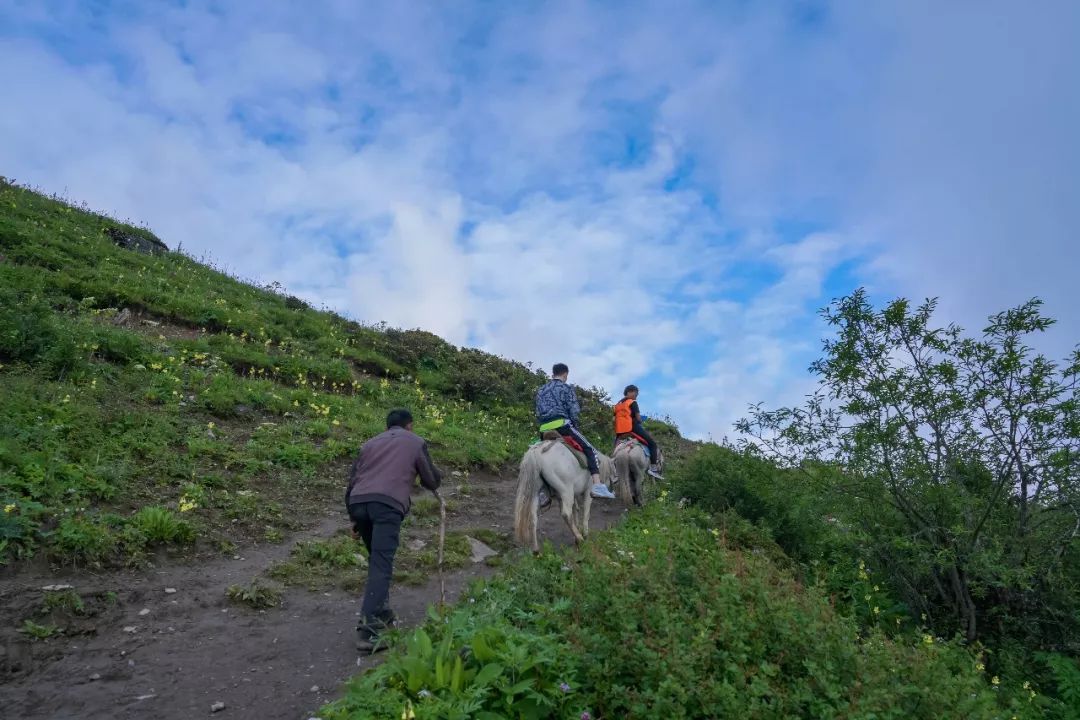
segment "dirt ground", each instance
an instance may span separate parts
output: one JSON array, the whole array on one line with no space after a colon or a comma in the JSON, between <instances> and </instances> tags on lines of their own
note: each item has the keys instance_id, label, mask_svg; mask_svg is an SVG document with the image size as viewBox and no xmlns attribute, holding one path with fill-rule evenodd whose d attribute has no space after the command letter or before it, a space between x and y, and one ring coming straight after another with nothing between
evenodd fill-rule
<instances>
[{"instance_id":1,"label":"dirt ground","mask_svg":"<svg viewBox=\"0 0 1080 720\"><path fill-rule=\"evenodd\" d=\"M337 696L343 681L374 661L369 655L358 659L353 636L359 609L359 596L336 589L320 593L301 588L287 588L282 607L258 612L227 601L224 590L232 584L244 584L290 554L296 541L331 536L347 525L341 508L328 502L326 513L311 520L311 528L280 543L243 547L235 556L215 557L204 562L160 562L148 569L93 574L25 571L0 580L0 717L61 720L148 718L167 720L206 717L299 720L315 717L318 707ZM442 490L452 510L447 519L450 531L489 528L499 533L510 533L516 481L512 476L472 475L466 494L451 481ZM71 584L95 613L75 633L34 642L15 632L32 608L40 606L46 585ZM390 604L407 626L422 622L429 605L439 600L439 583L434 575L422 586L394 586ZM495 570L482 562L445 574L447 599L452 602L472 579L492 574ZM624 511L616 500L595 500L590 527L599 530L617 521ZM560 545L572 539L556 510L550 510L541 516L541 535ZM401 543L435 534L432 527L407 526ZM211 706L220 701L226 708L213 714Z\"/></svg>"}]
</instances>

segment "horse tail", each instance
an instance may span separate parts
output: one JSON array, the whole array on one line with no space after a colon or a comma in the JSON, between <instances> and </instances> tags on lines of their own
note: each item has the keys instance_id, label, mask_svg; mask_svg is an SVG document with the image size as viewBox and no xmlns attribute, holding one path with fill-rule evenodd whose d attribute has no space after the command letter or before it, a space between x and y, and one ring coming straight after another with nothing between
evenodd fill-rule
<instances>
[{"instance_id":1,"label":"horse tail","mask_svg":"<svg viewBox=\"0 0 1080 720\"><path fill-rule=\"evenodd\" d=\"M618 481L615 486L615 491L618 498L627 508L633 506L633 497L632 490L633 476L631 468L630 453L623 447L618 447L613 455Z\"/></svg>"},{"instance_id":2,"label":"horse tail","mask_svg":"<svg viewBox=\"0 0 1080 720\"><path fill-rule=\"evenodd\" d=\"M524 545L532 543L536 528L538 508L538 493L542 484L542 480L539 453L535 449L531 449L526 452L521 461L518 480L518 486L515 504L515 536L518 543Z\"/></svg>"}]
</instances>

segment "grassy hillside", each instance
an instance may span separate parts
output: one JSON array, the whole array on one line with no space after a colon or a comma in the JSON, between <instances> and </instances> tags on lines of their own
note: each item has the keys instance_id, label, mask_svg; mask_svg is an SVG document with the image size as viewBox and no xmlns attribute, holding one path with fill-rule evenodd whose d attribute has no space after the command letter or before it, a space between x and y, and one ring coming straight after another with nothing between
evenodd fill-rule
<instances>
[{"instance_id":1,"label":"grassy hillside","mask_svg":"<svg viewBox=\"0 0 1080 720\"><path fill-rule=\"evenodd\" d=\"M417 431L430 439L436 462L448 467L499 466L518 457L533 436L532 395L544 376L530 367L471 349L459 349L427 332L363 326L332 312L313 309L297 298L235 279L179 253L148 254L119 246L115 238L159 242L150 232L4 182L0 186L0 563L44 552L57 562L86 564L137 559L154 545L212 541L226 550L242 538L275 537L307 516L306 508L338 500L347 461L362 440L382 430L387 408L407 405L417 417ZM581 393L591 435L610 439L610 414L597 391Z\"/></svg>"}]
</instances>

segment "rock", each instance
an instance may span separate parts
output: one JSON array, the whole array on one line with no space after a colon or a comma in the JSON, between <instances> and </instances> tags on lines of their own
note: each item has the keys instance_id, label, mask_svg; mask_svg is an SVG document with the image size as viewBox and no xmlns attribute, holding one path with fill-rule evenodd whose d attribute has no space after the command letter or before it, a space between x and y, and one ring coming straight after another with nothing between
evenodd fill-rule
<instances>
[{"instance_id":1,"label":"rock","mask_svg":"<svg viewBox=\"0 0 1080 720\"><path fill-rule=\"evenodd\" d=\"M177 592L178 591L174 588L167 587L164 591L167 594L173 594Z\"/></svg>"},{"instance_id":2,"label":"rock","mask_svg":"<svg viewBox=\"0 0 1080 720\"><path fill-rule=\"evenodd\" d=\"M44 591L48 591L52 592L73 589L74 586L67 584L54 584L52 585L48 585L41 588Z\"/></svg>"},{"instance_id":3,"label":"rock","mask_svg":"<svg viewBox=\"0 0 1080 720\"><path fill-rule=\"evenodd\" d=\"M482 562L488 558L499 554L498 552L484 543L471 537L466 537L471 547L472 558L472 562L477 563Z\"/></svg>"},{"instance_id":4,"label":"rock","mask_svg":"<svg viewBox=\"0 0 1080 720\"><path fill-rule=\"evenodd\" d=\"M123 631L126 633L135 633L137 629L137 626L124 626Z\"/></svg>"},{"instance_id":5,"label":"rock","mask_svg":"<svg viewBox=\"0 0 1080 720\"><path fill-rule=\"evenodd\" d=\"M159 327L162 322L149 319L143 319L142 322L145 325L153 327Z\"/></svg>"},{"instance_id":6,"label":"rock","mask_svg":"<svg viewBox=\"0 0 1080 720\"><path fill-rule=\"evenodd\" d=\"M144 616L149 615L150 611L148 608L144 608L137 614L140 616Z\"/></svg>"},{"instance_id":7,"label":"rock","mask_svg":"<svg viewBox=\"0 0 1080 720\"><path fill-rule=\"evenodd\" d=\"M140 695L135 698L138 701L149 699L156 697L156 694L146 694L144 695Z\"/></svg>"},{"instance_id":8,"label":"rock","mask_svg":"<svg viewBox=\"0 0 1080 720\"><path fill-rule=\"evenodd\" d=\"M94 673L89 676L89 680L91 681L95 681L100 680L102 676L101 675L100 673Z\"/></svg>"},{"instance_id":9,"label":"rock","mask_svg":"<svg viewBox=\"0 0 1080 720\"><path fill-rule=\"evenodd\" d=\"M423 540L419 538L417 538L410 541L407 546L409 550L416 552L421 550L426 547L427 543Z\"/></svg>"},{"instance_id":10,"label":"rock","mask_svg":"<svg viewBox=\"0 0 1080 720\"><path fill-rule=\"evenodd\" d=\"M167 245L147 231L138 234L115 227L109 227L103 231L120 247L145 254L158 255L169 252Z\"/></svg>"},{"instance_id":11,"label":"rock","mask_svg":"<svg viewBox=\"0 0 1080 720\"><path fill-rule=\"evenodd\" d=\"M129 322L132 316L130 309L124 308L112 319L112 323L117 326L121 326Z\"/></svg>"},{"instance_id":12,"label":"rock","mask_svg":"<svg viewBox=\"0 0 1080 720\"><path fill-rule=\"evenodd\" d=\"M212 713L216 713L224 710L226 706L224 702L218 701L212 704L210 709Z\"/></svg>"},{"instance_id":13,"label":"rock","mask_svg":"<svg viewBox=\"0 0 1080 720\"><path fill-rule=\"evenodd\" d=\"M313 693L318 693L320 689L318 685L313 685L309 690Z\"/></svg>"}]
</instances>

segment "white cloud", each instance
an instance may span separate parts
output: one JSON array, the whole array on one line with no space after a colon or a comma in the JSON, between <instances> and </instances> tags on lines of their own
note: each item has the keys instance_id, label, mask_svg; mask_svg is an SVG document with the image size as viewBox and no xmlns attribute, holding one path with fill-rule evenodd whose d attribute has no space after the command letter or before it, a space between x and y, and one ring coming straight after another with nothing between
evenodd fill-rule
<instances>
[{"instance_id":1,"label":"white cloud","mask_svg":"<svg viewBox=\"0 0 1080 720\"><path fill-rule=\"evenodd\" d=\"M1064 318L1054 350L1080 336L1080 320L1066 316L1078 298L1071 276L1079 258L1080 88L1073 80L1080 58L1069 31L1080 23L1080 5L1051 0L1034 7L1010 3L878 3L837 0L812 6L653 2L629 11L579 3L444 9L405 3L146 5L131 15L92 15L81 3L18 3L0 15L0 65L9 69L0 124L0 172L150 225L169 241L263 282L280 281L296 293L366 320L421 327L522 360L570 363L576 381L615 388L650 376L646 411L670 413L694 434L724 435L750 402L797 402L810 383L804 371L823 330L813 311L846 286L829 280L838 267L879 294L941 294L947 315L974 325L983 315L1036 293L1048 298L1050 312Z\"/></svg>"}]
</instances>

